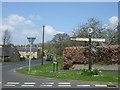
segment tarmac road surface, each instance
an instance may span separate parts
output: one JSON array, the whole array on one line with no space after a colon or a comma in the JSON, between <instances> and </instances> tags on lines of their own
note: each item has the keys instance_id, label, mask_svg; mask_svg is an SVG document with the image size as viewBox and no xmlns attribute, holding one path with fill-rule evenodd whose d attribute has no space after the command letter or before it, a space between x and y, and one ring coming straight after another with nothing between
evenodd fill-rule
<instances>
[{"instance_id":1,"label":"tarmac road surface","mask_svg":"<svg viewBox=\"0 0 120 90\"><path fill-rule=\"evenodd\" d=\"M118 88L118 85L119 84L115 83L113 84L117 86L117 87L109 87L107 86L108 82L97 82L87 81L71 80L55 79L41 77L29 76L22 75L15 72L15 69L22 68L28 68L28 61L24 62L12 63L6 63L2 65L0 65L1 68L2 66L2 81L0 81L0 85L2 85L2 88ZM40 61L34 60L32 60L31 66L41 65ZM47 61L43 62L46 63L47 63Z\"/></svg>"}]
</instances>

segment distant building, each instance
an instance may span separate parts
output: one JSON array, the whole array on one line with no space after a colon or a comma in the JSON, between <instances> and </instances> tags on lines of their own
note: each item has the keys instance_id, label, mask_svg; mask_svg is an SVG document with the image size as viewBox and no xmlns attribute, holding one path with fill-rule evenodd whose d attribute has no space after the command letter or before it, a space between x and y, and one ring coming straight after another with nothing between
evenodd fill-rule
<instances>
[{"instance_id":1,"label":"distant building","mask_svg":"<svg viewBox=\"0 0 120 90\"><path fill-rule=\"evenodd\" d=\"M16 46L17 49L20 54L20 58L23 59L27 59L25 60L29 59L30 53L30 47L28 46ZM40 49L37 47L32 47L31 52L31 58L34 59L39 59L40 57Z\"/></svg>"},{"instance_id":2,"label":"distant building","mask_svg":"<svg viewBox=\"0 0 120 90\"><path fill-rule=\"evenodd\" d=\"M0 45L0 62L3 59L3 55L4 55L4 61L17 61L17 60L20 60L20 55L19 52L17 50L14 46L5 46L3 50L3 46L2 45ZM4 51L3 51L4 50Z\"/></svg>"}]
</instances>

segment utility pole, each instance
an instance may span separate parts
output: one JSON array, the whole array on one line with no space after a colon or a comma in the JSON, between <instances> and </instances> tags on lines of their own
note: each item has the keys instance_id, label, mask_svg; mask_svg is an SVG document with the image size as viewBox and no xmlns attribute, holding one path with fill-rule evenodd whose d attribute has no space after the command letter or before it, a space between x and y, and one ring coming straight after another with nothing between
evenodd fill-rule
<instances>
[{"instance_id":1,"label":"utility pole","mask_svg":"<svg viewBox=\"0 0 120 90\"><path fill-rule=\"evenodd\" d=\"M43 29L42 42L42 63L41 63L43 66L44 62L43 64L44 58L44 32L45 26L43 24Z\"/></svg>"}]
</instances>

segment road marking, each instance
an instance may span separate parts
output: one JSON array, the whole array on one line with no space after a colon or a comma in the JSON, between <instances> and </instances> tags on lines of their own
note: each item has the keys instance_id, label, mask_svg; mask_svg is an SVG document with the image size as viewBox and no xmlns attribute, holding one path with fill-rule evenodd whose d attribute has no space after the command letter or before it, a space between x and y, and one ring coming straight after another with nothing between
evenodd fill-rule
<instances>
[{"instance_id":1,"label":"road marking","mask_svg":"<svg viewBox=\"0 0 120 90\"><path fill-rule=\"evenodd\" d=\"M34 85L22 85L20 86L27 87L34 87Z\"/></svg>"},{"instance_id":2,"label":"road marking","mask_svg":"<svg viewBox=\"0 0 120 90\"><path fill-rule=\"evenodd\" d=\"M57 83L60 84L71 84L69 83Z\"/></svg>"},{"instance_id":3,"label":"road marking","mask_svg":"<svg viewBox=\"0 0 120 90\"><path fill-rule=\"evenodd\" d=\"M53 83L41 83L44 84L55 84Z\"/></svg>"},{"instance_id":4,"label":"road marking","mask_svg":"<svg viewBox=\"0 0 120 90\"><path fill-rule=\"evenodd\" d=\"M76 85L79 87L90 87L90 85Z\"/></svg>"},{"instance_id":5,"label":"road marking","mask_svg":"<svg viewBox=\"0 0 120 90\"><path fill-rule=\"evenodd\" d=\"M23 84L32 84L32 85L37 83L31 82L26 82Z\"/></svg>"},{"instance_id":6,"label":"road marking","mask_svg":"<svg viewBox=\"0 0 120 90\"><path fill-rule=\"evenodd\" d=\"M60 87L71 87L71 85L57 85Z\"/></svg>"},{"instance_id":7,"label":"road marking","mask_svg":"<svg viewBox=\"0 0 120 90\"><path fill-rule=\"evenodd\" d=\"M52 87L54 85L39 85L41 86L45 86Z\"/></svg>"},{"instance_id":8,"label":"road marking","mask_svg":"<svg viewBox=\"0 0 120 90\"><path fill-rule=\"evenodd\" d=\"M107 87L107 85L94 85L97 87Z\"/></svg>"},{"instance_id":9,"label":"road marking","mask_svg":"<svg viewBox=\"0 0 120 90\"><path fill-rule=\"evenodd\" d=\"M7 82L7 84L15 84L15 85L20 83L18 82Z\"/></svg>"},{"instance_id":10,"label":"road marking","mask_svg":"<svg viewBox=\"0 0 120 90\"><path fill-rule=\"evenodd\" d=\"M0 84L2 83L1 81Z\"/></svg>"},{"instance_id":11,"label":"road marking","mask_svg":"<svg viewBox=\"0 0 120 90\"><path fill-rule=\"evenodd\" d=\"M15 87L17 85L5 85L3 86L8 86L9 87L10 86Z\"/></svg>"}]
</instances>

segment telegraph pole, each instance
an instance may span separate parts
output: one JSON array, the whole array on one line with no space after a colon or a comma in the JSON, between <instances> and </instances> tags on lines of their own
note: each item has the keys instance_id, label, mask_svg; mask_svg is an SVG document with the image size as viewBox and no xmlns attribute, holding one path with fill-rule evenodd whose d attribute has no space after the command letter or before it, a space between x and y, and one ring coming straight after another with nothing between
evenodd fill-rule
<instances>
[{"instance_id":1,"label":"telegraph pole","mask_svg":"<svg viewBox=\"0 0 120 90\"><path fill-rule=\"evenodd\" d=\"M42 40L42 63L41 63L43 66L44 62L43 64L44 58L44 32L45 26L43 24L43 33L42 37L43 35Z\"/></svg>"}]
</instances>

